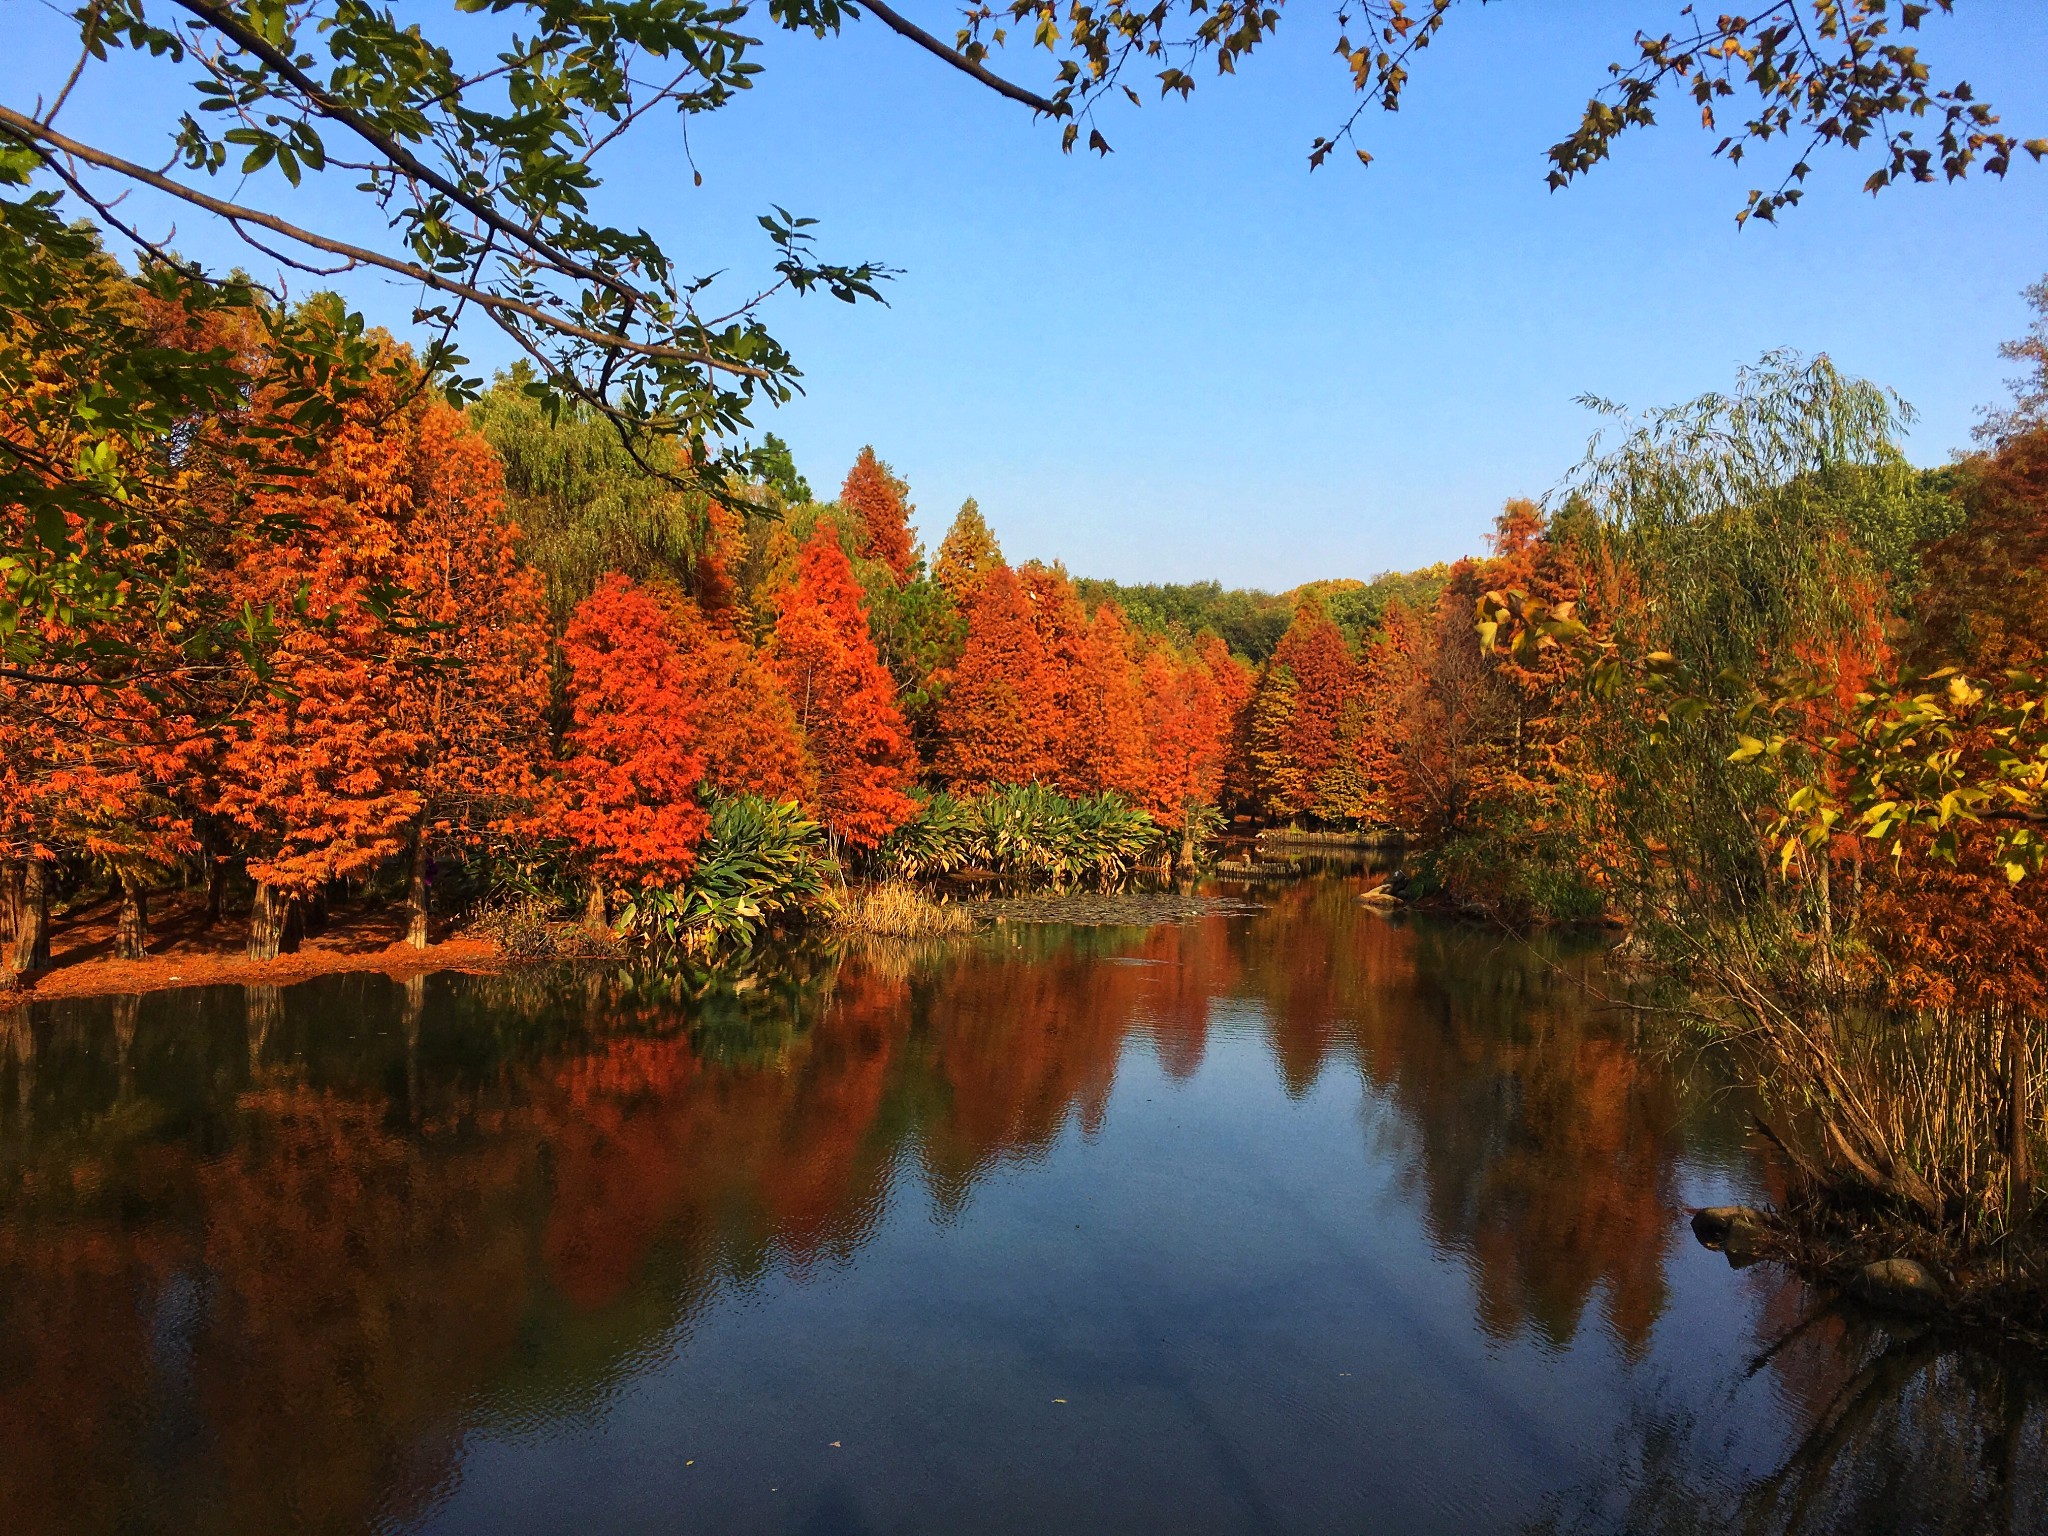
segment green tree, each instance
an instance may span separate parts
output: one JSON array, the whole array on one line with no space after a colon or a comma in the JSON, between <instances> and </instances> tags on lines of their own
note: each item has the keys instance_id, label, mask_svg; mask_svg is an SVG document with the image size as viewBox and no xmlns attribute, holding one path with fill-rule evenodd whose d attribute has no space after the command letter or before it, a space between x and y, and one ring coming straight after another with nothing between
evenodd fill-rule
<instances>
[{"instance_id":1,"label":"green tree","mask_svg":"<svg viewBox=\"0 0 2048 1536\"><path fill-rule=\"evenodd\" d=\"M543 573L557 631L607 571L620 571L640 581L663 577L688 587L695 564L706 544L708 496L698 488L678 484L672 444L657 440L630 452L610 422L578 401L551 413L530 387L535 379L530 369L514 368L469 406L469 414L504 463L507 510L519 529L521 555Z\"/></svg>"}]
</instances>

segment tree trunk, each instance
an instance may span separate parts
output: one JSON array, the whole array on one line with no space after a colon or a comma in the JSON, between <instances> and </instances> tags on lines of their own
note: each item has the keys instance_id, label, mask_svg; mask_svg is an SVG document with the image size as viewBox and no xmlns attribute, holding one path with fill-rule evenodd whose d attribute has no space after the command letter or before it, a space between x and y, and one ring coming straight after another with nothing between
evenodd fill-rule
<instances>
[{"instance_id":1,"label":"tree trunk","mask_svg":"<svg viewBox=\"0 0 2048 1536\"><path fill-rule=\"evenodd\" d=\"M144 959L147 949L147 896L138 879L124 872L119 878L120 906L115 949L116 959L132 961Z\"/></svg>"},{"instance_id":2,"label":"tree trunk","mask_svg":"<svg viewBox=\"0 0 2048 1536\"><path fill-rule=\"evenodd\" d=\"M50 879L47 862L39 859L27 859L10 866L6 883L7 904L10 909L6 953L0 960L0 971L14 978L27 978L48 969L51 961L49 925Z\"/></svg>"},{"instance_id":3,"label":"tree trunk","mask_svg":"<svg viewBox=\"0 0 2048 1536\"><path fill-rule=\"evenodd\" d=\"M297 949L296 935L323 933L327 927L330 911L329 893L324 885L295 906L291 921L294 936L288 940L288 949Z\"/></svg>"},{"instance_id":4,"label":"tree trunk","mask_svg":"<svg viewBox=\"0 0 2048 1536\"><path fill-rule=\"evenodd\" d=\"M140 998L136 993L117 996L113 1001L112 1017L117 1056L117 1099L125 1104L132 1098L134 1082L134 1045L137 1032Z\"/></svg>"},{"instance_id":5,"label":"tree trunk","mask_svg":"<svg viewBox=\"0 0 2048 1536\"><path fill-rule=\"evenodd\" d=\"M17 927L17 915L24 902L25 865L23 861L9 859L0 863L0 980L11 974L13 949Z\"/></svg>"},{"instance_id":6,"label":"tree trunk","mask_svg":"<svg viewBox=\"0 0 2048 1536\"><path fill-rule=\"evenodd\" d=\"M270 882L258 881L251 919L247 953L251 959L268 960L296 950L300 928L297 909L297 899Z\"/></svg>"},{"instance_id":7,"label":"tree trunk","mask_svg":"<svg viewBox=\"0 0 2048 1536\"><path fill-rule=\"evenodd\" d=\"M2033 1195L2030 1138L2032 1116L2030 1064L2018 1016L2007 1010L2004 1020L2003 1053L2007 1092L2007 1144L2009 1183L2009 1224L2016 1226L2026 1220L2031 1211Z\"/></svg>"},{"instance_id":8,"label":"tree trunk","mask_svg":"<svg viewBox=\"0 0 2048 1536\"><path fill-rule=\"evenodd\" d=\"M429 944L428 840L423 828L415 837L412 851L408 893L411 912L406 942L415 949L426 949Z\"/></svg>"},{"instance_id":9,"label":"tree trunk","mask_svg":"<svg viewBox=\"0 0 2048 1536\"><path fill-rule=\"evenodd\" d=\"M15 1064L17 1104L22 1117L18 1124L25 1132L28 1128L27 1114L35 1085L37 1053L30 1012L25 1005L0 1010L0 1063L11 1056Z\"/></svg>"},{"instance_id":10,"label":"tree trunk","mask_svg":"<svg viewBox=\"0 0 2048 1536\"><path fill-rule=\"evenodd\" d=\"M210 927L218 924L222 918L226 879L225 859L207 850L202 854L204 891L204 923Z\"/></svg>"},{"instance_id":11,"label":"tree trunk","mask_svg":"<svg viewBox=\"0 0 2048 1536\"><path fill-rule=\"evenodd\" d=\"M608 920L605 888L601 880L593 879L591 885L584 918L585 925L594 930L603 930L607 925Z\"/></svg>"}]
</instances>

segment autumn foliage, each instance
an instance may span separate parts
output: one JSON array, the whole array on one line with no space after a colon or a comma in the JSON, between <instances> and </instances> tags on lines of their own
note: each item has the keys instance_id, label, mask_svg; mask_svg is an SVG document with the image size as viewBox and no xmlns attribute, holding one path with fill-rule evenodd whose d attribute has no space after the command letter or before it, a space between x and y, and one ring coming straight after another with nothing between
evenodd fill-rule
<instances>
[{"instance_id":1,"label":"autumn foliage","mask_svg":"<svg viewBox=\"0 0 2048 1536\"><path fill-rule=\"evenodd\" d=\"M600 880L632 885L677 883L687 879L709 819L696 794L705 766L697 747L697 703L660 605L625 576L612 575L576 609L564 638L563 648L574 720L566 736L556 821L577 854Z\"/></svg>"},{"instance_id":2,"label":"autumn foliage","mask_svg":"<svg viewBox=\"0 0 2048 1536\"><path fill-rule=\"evenodd\" d=\"M817 813L836 837L856 848L872 847L909 816L913 808L906 791L915 778L916 764L891 678L881 663L870 633L864 597L842 548L822 529L802 550L796 583L783 599L773 641L772 662L801 730L817 785Z\"/></svg>"},{"instance_id":3,"label":"autumn foliage","mask_svg":"<svg viewBox=\"0 0 2048 1536\"><path fill-rule=\"evenodd\" d=\"M842 505L858 517L862 536L862 554L887 566L899 580L909 579L917 556L908 523L911 508L907 500L908 487L878 460L872 447L863 447L839 494Z\"/></svg>"}]
</instances>

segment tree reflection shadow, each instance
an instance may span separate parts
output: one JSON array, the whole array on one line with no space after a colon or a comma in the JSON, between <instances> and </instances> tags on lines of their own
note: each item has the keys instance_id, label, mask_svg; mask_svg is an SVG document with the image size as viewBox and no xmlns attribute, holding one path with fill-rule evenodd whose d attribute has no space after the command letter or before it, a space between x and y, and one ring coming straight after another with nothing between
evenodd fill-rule
<instances>
[{"instance_id":1,"label":"tree reflection shadow","mask_svg":"<svg viewBox=\"0 0 2048 1536\"><path fill-rule=\"evenodd\" d=\"M1598 957L1389 922L1362 911L1342 880L1274 889L1263 912L1149 929L1004 928L973 942L798 951L751 969L646 972L597 968L399 982L353 975L286 989L219 989L19 1010L0 1018L0 1444L0 1501L14 1530L161 1528L260 1530L402 1524L433 1508L460 1476L460 1441L479 1424L526 1430L599 1406L640 1368L680 1348L719 1298L766 1275L856 1263L895 1200L919 1193L942 1220L958 1218L990 1175L1100 1130L1134 1040L1148 1044L1171 1082L1197 1075L1219 1029L1254 1029L1288 1095L1308 1097L1340 1070L1355 1075L1438 1253L1462 1266L1485 1334L1564 1348L1593 1307L1624 1359L1641 1360L1665 1306L1680 1155L1742 1157L1735 1114L1687 1104L1681 1084L1590 1008L1574 980ZM1809 1324L1758 1368L1797 1447L1776 1473L1736 1482L1701 1470L1705 1429L1648 1403L1621 1460L1632 1474L1556 1517L1559 1528L1693 1530L1717 1512L1770 1531L1851 1529L1832 1522L1904 1507L1876 1474L1895 1466L2014 1531L2040 1511L1997 1507L1989 1489L2041 1488L2039 1397L1924 1339L1877 1345L1832 1316Z\"/></svg>"},{"instance_id":2,"label":"tree reflection shadow","mask_svg":"<svg viewBox=\"0 0 2048 1536\"><path fill-rule=\"evenodd\" d=\"M1794 1280L1770 1280L1765 1316L1784 1315L1794 1298L1811 1309L1755 1356L1740 1381L1703 1406L1651 1395L1633 1406L1610 1472L1565 1497L1533 1530L1538 1533L1737 1532L1745 1536L1939 1536L2021 1536L2048 1528L2048 1363L2037 1356L1974 1347L1927 1326L1892 1325L1814 1298Z\"/></svg>"}]
</instances>

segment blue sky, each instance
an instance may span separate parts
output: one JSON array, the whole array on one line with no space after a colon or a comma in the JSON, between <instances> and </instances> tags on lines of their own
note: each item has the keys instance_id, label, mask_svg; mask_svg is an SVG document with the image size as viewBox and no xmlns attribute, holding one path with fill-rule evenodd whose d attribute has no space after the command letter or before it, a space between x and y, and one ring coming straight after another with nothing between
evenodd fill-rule
<instances>
[{"instance_id":1,"label":"blue sky","mask_svg":"<svg viewBox=\"0 0 2048 1536\"><path fill-rule=\"evenodd\" d=\"M2048 169L2024 162L2005 180L1859 194L1871 158L1824 154L1805 204L1776 227L1736 228L1732 215L1765 171L1719 163L1682 104L1577 187L1549 193L1542 160L1640 24L1669 25L1677 3L1517 1L1461 11L1417 66L1404 111L1363 124L1376 164L1305 170L1306 144L1348 109L1326 13L1291 14L1269 52L1178 101L1106 113L1112 157L1062 156L1049 129L869 21L834 40L772 36L752 96L691 127L697 189L672 120L638 132L608 164L604 214L650 228L693 270L731 269L735 284L766 266L754 215L773 203L819 219L824 253L900 266L886 309L815 298L774 305L770 322L797 354L808 394L760 423L788 439L813 485L828 491L867 441L911 481L924 535L934 543L963 497L976 496L1012 558L1060 558L1078 574L1284 587L1317 576L1367 576L1475 551L1502 498L1547 490L1582 453L1593 421L1573 400L1584 391L1643 406L1718 388L1770 346L1829 351L1844 368L1898 388L1921 412L1910 452L1932 464L1966 444L1977 409L2003 392L1997 344L2025 326L2020 290L2048 270ZM2048 133L2048 8L2022 0L1974 0L1955 21L1929 20L1922 43L1941 76L1963 75L2026 137ZM184 73L130 65L88 79L63 120L69 131L142 150ZM69 69L63 22L32 0L0 0L14 61L4 98L18 107ZM277 182L262 200L307 219L355 217L339 187L291 193ZM366 279L347 290L375 319L402 321L412 295ZM177 243L207 260L239 259L227 240L185 220ZM506 354L482 326L470 351L487 368ZM922 2L904 9L942 32L952 11ZM1019 53L1006 67L1029 82L1035 64Z\"/></svg>"}]
</instances>

